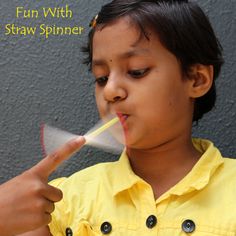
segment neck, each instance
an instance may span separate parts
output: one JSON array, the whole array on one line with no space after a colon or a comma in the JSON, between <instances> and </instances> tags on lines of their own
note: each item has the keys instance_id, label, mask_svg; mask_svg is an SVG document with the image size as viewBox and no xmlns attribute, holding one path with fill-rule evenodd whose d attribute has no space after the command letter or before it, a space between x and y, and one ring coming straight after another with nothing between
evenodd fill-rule
<instances>
[{"instance_id":1,"label":"neck","mask_svg":"<svg viewBox=\"0 0 236 236\"><path fill-rule=\"evenodd\" d=\"M201 155L194 147L190 138L186 139L176 139L159 146L149 149L142 150L134 149L128 149L127 152L133 171L139 176L152 186L155 197L157 198L181 180L192 168L199 159Z\"/></svg>"}]
</instances>

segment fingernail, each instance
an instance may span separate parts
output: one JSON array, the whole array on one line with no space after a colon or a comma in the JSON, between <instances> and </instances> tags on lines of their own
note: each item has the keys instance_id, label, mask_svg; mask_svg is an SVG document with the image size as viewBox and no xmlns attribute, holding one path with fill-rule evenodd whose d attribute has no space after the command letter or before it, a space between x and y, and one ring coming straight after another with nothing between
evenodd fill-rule
<instances>
[{"instance_id":1,"label":"fingernail","mask_svg":"<svg viewBox=\"0 0 236 236\"><path fill-rule=\"evenodd\" d=\"M77 137L75 140L77 141L75 142L82 143L80 142L85 142L85 138L82 136Z\"/></svg>"}]
</instances>

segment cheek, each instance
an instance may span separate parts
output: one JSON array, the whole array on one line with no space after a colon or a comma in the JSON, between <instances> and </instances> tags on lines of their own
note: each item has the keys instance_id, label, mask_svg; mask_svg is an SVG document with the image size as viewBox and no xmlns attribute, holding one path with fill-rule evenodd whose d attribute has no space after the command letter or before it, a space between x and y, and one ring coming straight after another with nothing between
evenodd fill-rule
<instances>
[{"instance_id":1,"label":"cheek","mask_svg":"<svg viewBox=\"0 0 236 236\"><path fill-rule=\"evenodd\" d=\"M106 115L106 103L105 103L103 95L100 89L95 89L95 96L97 108L100 115L102 117Z\"/></svg>"},{"instance_id":2,"label":"cheek","mask_svg":"<svg viewBox=\"0 0 236 236\"><path fill-rule=\"evenodd\" d=\"M167 88L163 89L163 85L161 89L155 89L159 87L154 85L153 87L149 87L149 89L144 92L145 91L140 91L139 96L139 112L141 112L143 117L145 117L145 119L150 120L150 124L153 123L166 123L164 122L170 119L175 119L177 114L182 113L182 110L183 100L182 95L181 95L174 92L173 89Z\"/></svg>"},{"instance_id":3,"label":"cheek","mask_svg":"<svg viewBox=\"0 0 236 236\"><path fill-rule=\"evenodd\" d=\"M189 114L191 114L189 99L188 98L183 90L179 90L179 93L177 92L170 93L166 100L166 107L163 107L164 111L163 113L168 121L168 125L169 125L172 127L178 124L186 123L186 122L189 118Z\"/></svg>"}]
</instances>

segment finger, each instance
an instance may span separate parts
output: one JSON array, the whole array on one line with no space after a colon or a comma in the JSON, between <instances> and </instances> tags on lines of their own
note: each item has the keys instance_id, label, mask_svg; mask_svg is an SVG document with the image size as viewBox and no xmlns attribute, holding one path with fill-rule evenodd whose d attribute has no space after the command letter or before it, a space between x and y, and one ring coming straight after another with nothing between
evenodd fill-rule
<instances>
[{"instance_id":1,"label":"finger","mask_svg":"<svg viewBox=\"0 0 236 236\"><path fill-rule=\"evenodd\" d=\"M50 223L52 219L52 218L51 214L45 212L45 215L44 213L41 220L43 224L44 222L44 225L46 225Z\"/></svg>"},{"instance_id":2,"label":"finger","mask_svg":"<svg viewBox=\"0 0 236 236\"><path fill-rule=\"evenodd\" d=\"M47 205L45 207L45 213L51 214L54 210L55 208L54 202L48 201L47 200Z\"/></svg>"},{"instance_id":3,"label":"finger","mask_svg":"<svg viewBox=\"0 0 236 236\"><path fill-rule=\"evenodd\" d=\"M48 185L47 188L43 194L43 196L47 199L52 202L57 202L61 200L63 196L63 194L61 190L57 188L50 185Z\"/></svg>"},{"instance_id":4,"label":"finger","mask_svg":"<svg viewBox=\"0 0 236 236\"><path fill-rule=\"evenodd\" d=\"M31 169L34 173L36 173L43 178L47 179L50 174L57 169L62 162L66 160L83 146L85 142L85 138L82 136L79 137L71 140L61 147L51 154L50 154L41 161Z\"/></svg>"}]
</instances>

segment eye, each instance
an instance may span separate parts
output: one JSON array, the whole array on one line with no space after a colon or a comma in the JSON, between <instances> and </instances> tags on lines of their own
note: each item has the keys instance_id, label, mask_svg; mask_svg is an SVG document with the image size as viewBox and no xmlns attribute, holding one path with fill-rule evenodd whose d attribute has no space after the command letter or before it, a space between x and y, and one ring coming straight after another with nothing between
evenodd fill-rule
<instances>
[{"instance_id":1,"label":"eye","mask_svg":"<svg viewBox=\"0 0 236 236\"><path fill-rule=\"evenodd\" d=\"M95 79L95 81L100 87L101 85L101 87L106 85L108 78L107 76L101 76L103 77L99 77Z\"/></svg>"},{"instance_id":2,"label":"eye","mask_svg":"<svg viewBox=\"0 0 236 236\"><path fill-rule=\"evenodd\" d=\"M145 68L145 69L136 70L132 70L128 71L128 73L131 77L136 78L141 78L145 76L149 71L149 68Z\"/></svg>"}]
</instances>

